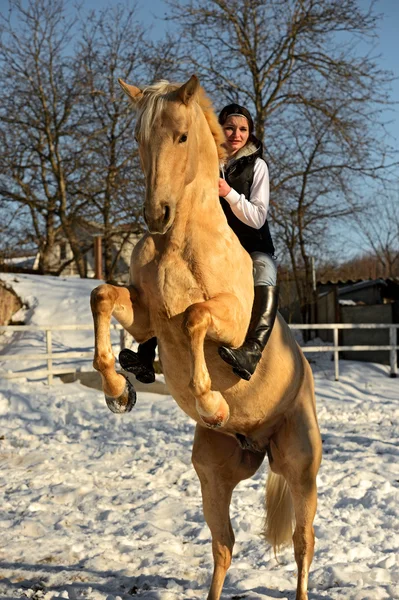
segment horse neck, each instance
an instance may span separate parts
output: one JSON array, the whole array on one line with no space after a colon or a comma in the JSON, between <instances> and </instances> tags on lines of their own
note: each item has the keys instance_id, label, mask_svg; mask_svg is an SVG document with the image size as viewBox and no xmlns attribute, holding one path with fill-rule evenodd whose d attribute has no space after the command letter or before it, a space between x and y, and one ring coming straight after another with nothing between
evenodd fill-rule
<instances>
[{"instance_id":1,"label":"horse neck","mask_svg":"<svg viewBox=\"0 0 399 600\"><path fill-rule=\"evenodd\" d=\"M200 227L219 235L228 230L226 218L220 204L218 193L219 163L215 141L203 116L203 123L199 122L199 134L198 154L191 159L198 163L197 173L193 181L186 187L176 212L176 218L171 233L171 239L178 244L185 244L188 239L192 240L191 231L196 230Z\"/></svg>"}]
</instances>

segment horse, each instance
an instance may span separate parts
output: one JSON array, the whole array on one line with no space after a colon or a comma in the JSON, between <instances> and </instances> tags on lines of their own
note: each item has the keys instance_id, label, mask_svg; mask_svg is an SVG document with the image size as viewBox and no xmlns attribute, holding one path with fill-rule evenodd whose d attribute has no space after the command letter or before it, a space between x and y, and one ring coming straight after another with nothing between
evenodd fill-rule
<instances>
[{"instance_id":1,"label":"horse","mask_svg":"<svg viewBox=\"0 0 399 600\"><path fill-rule=\"evenodd\" d=\"M321 442L316 413L313 379L310 367L284 319L278 314L271 336L251 381L241 380L218 355L218 345L241 346L249 324L253 299L252 261L227 223L218 196L219 164L224 155L224 136L211 102L194 74L185 84L177 84L161 81L142 89L118 80L137 112L135 134L146 185L143 214L148 230L133 249L130 270L130 283L126 286L103 284L92 290L91 301L95 334L94 368L99 371L107 403L112 412L123 413L132 409L136 399L134 387L127 377L116 370L110 335L111 315L140 343L156 335L165 381L174 399L184 412L196 422L192 454L192 462L200 481L204 516L211 533L214 568L207 600L219 600L227 571L231 564L234 538L229 515L229 506L233 490L240 481L253 476L267 455L270 467L266 487L264 535L277 553L282 545L293 543L298 572L296 600L307 600L309 570L314 554L314 521L317 501L316 477L321 460Z\"/></svg>"}]
</instances>

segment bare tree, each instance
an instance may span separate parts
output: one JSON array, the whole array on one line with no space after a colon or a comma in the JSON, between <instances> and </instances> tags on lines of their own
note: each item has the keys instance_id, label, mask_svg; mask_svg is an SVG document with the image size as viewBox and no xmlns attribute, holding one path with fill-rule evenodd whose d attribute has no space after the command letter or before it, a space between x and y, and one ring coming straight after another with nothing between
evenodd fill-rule
<instances>
[{"instance_id":1,"label":"bare tree","mask_svg":"<svg viewBox=\"0 0 399 600\"><path fill-rule=\"evenodd\" d=\"M383 191L375 195L375 198L373 202L364 213L356 216L356 226L363 244L364 252L371 251L378 265L382 277L391 278L399 276L399 205L397 192L387 196Z\"/></svg>"},{"instance_id":2,"label":"bare tree","mask_svg":"<svg viewBox=\"0 0 399 600\"><path fill-rule=\"evenodd\" d=\"M34 257L36 253L36 244L30 232L31 222L29 211L24 205L14 206L13 210L9 210L0 203L0 257L1 271L9 267L11 271L15 266L15 258L25 263L25 268L29 268L33 269Z\"/></svg>"},{"instance_id":3,"label":"bare tree","mask_svg":"<svg viewBox=\"0 0 399 600\"><path fill-rule=\"evenodd\" d=\"M3 139L6 145L2 150L0 161L0 196L5 203L17 203L26 207L31 217L31 230L34 235L40 254L39 270L43 273L51 272L53 255L57 229L61 226L71 246L79 274L85 276L85 268L81 246L76 236L73 224L76 213L79 209L69 191L71 181L76 175L78 156L82 146L75 136L80 116L75 109L81 92L79 81L75 77L75 62L68 57L75 20L66 18L63 0L30 0L26 3L16 0L10 0L10 9L8 17L3 17L1 24L0 62L4 77L4 84L0 91L0 121Z\"/></svg>"},{"instance_id":4,"label":"bare tree","mask_svg":"<svg viewBox=\"0 0 399 600\"><path fill-rule=\"evenodd\" d=\"M273 219L277 242L282 254L288 252L297 292L297 296L302 307L302 317L305 322L309 321L311 313L311 306L314 301L313 268L314 257L324 258L326 253L324 249L330 238L330 231L336 222L340 222L344 219L353 218L363 210L363 198L355 193L359 180L359 152L355 149L344 154L343 145L337 137L335 117L338 110L330 115L316 114L305 106L300 110L304 116L293 121L286 121L280 146L276 146L276 150L273 159L274 176L272 181ZM363 169L363 177L367 170Z\"/></svg>"},{"instance_id":5,"label":"bare tree","mask_svg":"<svg viewBox=\"0 0 399 600\"><path fill-rule=\"evenodd\" d=\"M141 76L143 67L143 44L144 30L136 20L135 10L119 5L99 12L91 12L87 19L83 19L79 50L81 70L81 79L84 83L84 96L81 104L84 118L79 131L85 145L81 162L82 176L76 190L79 197L88 199L91 209L85 216L100 225L103 236L106 279L112 279L117 261L124 244L132 233L142 231L141 208L142 184L136 147L134 141L134 114L122 97L118 83L118 77L136 78ZM114 237L118 232L119 252L114 254Z\"/></svg>"},{"instance_id":6,"label":"bare tree","mask_svg":"<svg viewBox=\"0 0 399 600\"><path fill-rule=\"evenodd\" d=\"M138 157L137 145L134 140L135 113L126 101L118 84L118 77L139 84L167 76L170 69L174 67L174 45L167 39L152 44L150 34L138 20L136 7L130 8L122 4L96 12L91 12L87 19L81 19L83 23L79 47L79 63L81 67L81 79L84 83L85 89L82 106L85 116L80 133L85 142L84 159L82 166L84 176L79 183L78 194L90 200L93 218L102 228L104 244L105 274L106 279L113 279L116 265L124 244L132 234L143 231L142 202L144 194L144 183ZM118 240L119 251L115 252L115 235Z\"/></svg>"},{"instance_id":7,"label":"bare tree","mask_svg":"<svg viewBox=\"0 0 399 600\"><path fill-rule=\"evenodd\" d=\"M80 276L87 276L87 267L84 254L93 246L92 235L82 236L82 226L100 228L104 237L105 277L112 278L124 244L134 232L142 231L141 206L143 185L134 138L134 114L120 91L117 81L119 77L146 83L153 78L164 78L175 66L175 45L168 37L156 43L137 19L135 6L119 5L86 14L78 11L68 19L64 0L10 0L10 11L1 21L0 62L6 83L0 91L0 138L3 142L0 151L0 203L5 210L23 210L27 225L26 238L36 244L40 255L39 270L43 273L59 273L71 261L67 259L59 264L59 257L54 257L57 236L66 237L72 250L74 263Z\"/></svg>"},{"instance_id":8,"label":"bare tree","mask_svg":"<svg viewBox=\"0 0 399 600\"><path fill-rule=\"evenodd\" d=\"M366 10L355 0L201 0L187 1L169 0L173 18L180 22L185 69L196 69L207 88L221 105L236 100L248 107L255 116L256 134L265 144L267 161L270 167L272 210L277 247L289 255L294 273L298 273L297 290L306 316L311 298L311 257L322 243L327 244L329 230L334 221L360 209L364 195L365 181L386 178L393 163L391 149L387 146L379 114L380 106L388 104L388 85L392 78L390 74L380 69L370 52L362 50L357 43L374 40L378 18L374 12L374 1ZM299 280L299 272L305 272L305 287Z\"/></svg>"}]
</instances>

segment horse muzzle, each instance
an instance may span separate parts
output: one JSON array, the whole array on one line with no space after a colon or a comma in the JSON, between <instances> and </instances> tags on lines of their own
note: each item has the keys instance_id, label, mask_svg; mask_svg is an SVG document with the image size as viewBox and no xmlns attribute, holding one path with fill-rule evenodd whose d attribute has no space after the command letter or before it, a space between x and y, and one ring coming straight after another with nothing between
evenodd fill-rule
<instances>
[{"instance_id":1,"label":"horse muzzle","mask_svg":"<svg viewBox=\"0 0 399 600\"><path fill-rule=\"evenodd\" d=\"M173 223L175 215L175 211L169 204L165 203L159 206L158 206L156 210L150 209L148 207L144 207L143 215L148 229L151 234L165 234L169 230Z\"/></svg>"}]
</instances>

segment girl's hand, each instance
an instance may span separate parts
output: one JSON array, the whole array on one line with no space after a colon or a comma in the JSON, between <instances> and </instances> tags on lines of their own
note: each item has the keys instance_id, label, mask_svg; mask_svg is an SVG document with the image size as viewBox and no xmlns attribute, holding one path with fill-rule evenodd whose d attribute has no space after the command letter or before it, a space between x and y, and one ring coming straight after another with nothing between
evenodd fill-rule
<instances>
[{"instance_id":1,"label":"girl's hand","mask_svg":"<svg viewBox=\"0 0 399 600\"><path fill-rule=\"evenodd\" d=\"M220 178L219 179L219 196L224 197L228 195L228 194L231 190L231 188L224 179Z\"/></svg>"}]
</instances>

